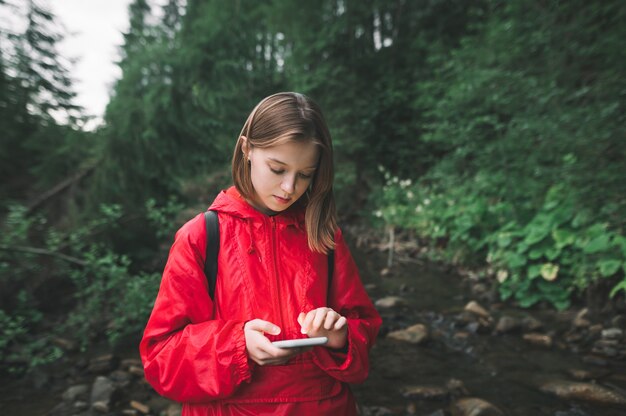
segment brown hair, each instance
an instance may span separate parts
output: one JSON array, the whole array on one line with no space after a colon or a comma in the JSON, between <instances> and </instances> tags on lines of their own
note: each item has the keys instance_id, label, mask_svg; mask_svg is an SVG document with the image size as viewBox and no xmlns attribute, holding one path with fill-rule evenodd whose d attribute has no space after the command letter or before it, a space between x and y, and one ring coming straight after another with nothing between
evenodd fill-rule
<instances>
[{"instance_id":1,"label":"brown hair","mask_svg":"<svg viewBox=\"0 0 626 416\"><path fill-rule=\"evenodd\" d=\"M312 250L323 253L334 248L334 233L337 228L336 212L332 186L334 176L332 143L330 133L320 108L313 100L301 94L292 92L281 92L265 98L252 110L242 129L235 147L232 162L232 174L235 187L244 198L251 200L255 196L250 174L250 168L242 149L243 137L247 138L248 145L252 147L267 148L290 141L311 141L320 147L320 156L317 169L308 190L300 199L306 208L305 221L309 246Z\"/></svg>"}]
</instances>

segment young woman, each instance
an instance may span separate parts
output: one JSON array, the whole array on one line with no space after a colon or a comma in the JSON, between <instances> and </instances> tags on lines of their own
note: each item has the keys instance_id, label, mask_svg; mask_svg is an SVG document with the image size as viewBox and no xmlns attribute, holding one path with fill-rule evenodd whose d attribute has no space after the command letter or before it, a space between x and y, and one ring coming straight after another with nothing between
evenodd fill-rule
<instances>
[{"instance_id":1,"label":"young woman","mask_svg":"<svg viewBox=\"0 0 626 416\"><path fill-rule=\"evenodd\" d=\"M347 383L363 382L368 374L368 355L382 322L364 289L354 262L336 221L335 205L332 192L333 158L331 138L320 109L312 100L298 93L279 93L263 99L248 117L236 144L232 165L234 186L218 195L210 208L218 213L220 242L217 279L213 300L209 295L204 269L206 238L204 214L197 215L178 231L165 268L160 289L140 346L146 379L162 395L183 403L183 415L356 415L356 405ZM329 338L326 345L286 350L273 345L273 341L321 336ZM329 278L327 253L333 249L334 267Z\"/></svg>"}]
</instances>

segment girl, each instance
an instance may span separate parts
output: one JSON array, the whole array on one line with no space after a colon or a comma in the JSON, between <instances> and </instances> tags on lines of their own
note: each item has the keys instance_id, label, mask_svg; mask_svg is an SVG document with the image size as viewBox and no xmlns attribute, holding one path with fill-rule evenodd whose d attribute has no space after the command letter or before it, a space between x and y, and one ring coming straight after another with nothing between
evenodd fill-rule
<instances>
[{"instance_id":1,"label":"girl","mask_svg":"<svg viewBox=\"0 0 626 416\"><path fill-rule=\"evenodd\" d=\"M356 415L356 405L347 383L363 382L368 375L368 353L382 323L362 285L354 262L337 223L332 189L333 171L331 138L320 109L312 100L298 93L279 93L263 99L250 114L237 141L232 162L234 186L218 195L210 208L218 213L220 242L217 280L214 297L210 298L203 270L206 245L205 219L201 213L178 230L165 268L160 290L139 347L147 381L162 395L184 403L182 415ZM328 341L326 345L299 349L283 349L272 345L273 340L326 336ZM334 267L329 278L327 252L334 249Z\"/></svg>"}]
</instances>

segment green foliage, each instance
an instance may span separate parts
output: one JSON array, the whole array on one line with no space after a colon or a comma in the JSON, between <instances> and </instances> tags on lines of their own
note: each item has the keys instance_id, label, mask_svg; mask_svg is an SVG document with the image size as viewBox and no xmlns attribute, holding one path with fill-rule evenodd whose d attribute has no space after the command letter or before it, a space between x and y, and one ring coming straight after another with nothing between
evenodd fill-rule
<instances>
[{"instance_id":1,"label":"green foliage","mask_svg":"<svg viewBox=\"0 0 626 416\"><path fill-rule=\"evenodd\" d=\"M54 336L67 337L69 333L85 349L92 343L105 339L112 343L140 333L149 315L160 281L160 272L134 271L128 256L116 253L98 237L117 228L124 215L121 206L114 205L101 205L99 213L94 219L67 232L50 226L42 217L29 217L24 207L11 205L0 235L0 322L2 326L0 349L2 369L13 372L21 372L57 359L62 352L51 343ZM174 215L179 213L180 206L174 199L162 207L152 200L145 203L148 222L156 233L171 233L174 226ZM48 281L54 281L56 285L71 287L71 291L54 300L47 293L40 297L35 296ZM33 279L45 272L45 278Z\"/></svg>"},{"instance_id":2,"label":"green foliage","mask_svg":"<svg viewBox=\"0 0 626 416\"><path fill-rule=\"evenodd\" d=\"M617 75L624 70L625 52L618 42L626 33L619 20L626 15L626 9L621 2L550 2L494 1L473 10L483 18L473 19L470 32L462 38L457 48L446 50L432 49L429 58L434 67L433 76L417 81L414 106L422 114L421 139L430 145L439 158L411 191L417 203L406 201L404 188L384 189L382 198L377 198L378 212L395 214L385 221L416 229L421 237L430 238L451 260L490 265L498 279L501 296L516 300L525 307L545 300L560 309L567 307L572 298L589 286L605 279L613 285L612 296L625 288L623 239L626 214L626 182L622 179L626 166L626 141L622 140L626 117L617 111L624 106L624 78Z\"/></svg>"},{"instance_id":3,"label":"green foliage","mask_svg":"<svg viewBox=\"0 0 626 416\"><path fill-rule=\"evenodd\" d=\"M69 274L76 288L74 295L78 304L69 315L64 327L67 331L71 331L85 348L105 332L109 341L113 343L129 335L140 333L146 321L160 282L159 273L133 275L129 270L130 263L127 257L115 254L102 247L92 246L84 256L86 264L83 268L74 270Z\"/></svg>"}]
</instances>

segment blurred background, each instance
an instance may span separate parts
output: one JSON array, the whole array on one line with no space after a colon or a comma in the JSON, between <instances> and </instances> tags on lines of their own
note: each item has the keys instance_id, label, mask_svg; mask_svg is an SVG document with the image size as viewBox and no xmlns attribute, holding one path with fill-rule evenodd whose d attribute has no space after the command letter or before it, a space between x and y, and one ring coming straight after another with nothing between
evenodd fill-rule
<instances>
[{"instance_id":1,"label":"blurred background","mask_svg":"<svg viewBox=\"0 0 626 416\"><path fill-rule=\"evenodd\" d=\"M497 300L518 307L566 311L575 306L606 314L623 313L626 284L626 4L622 0L561 1L539 0L384 0L248 1L174 0L113 2L96 15L93 25L116 21L99 32L113 40L100 54L101 63L86 68L81 54L94 56L95 40L82 39L69 53L60 46L72 40L71 15L81 2L26 0L0 0L0 372L8 379L21 377L74 351L136 342L148 317L174 231L188 219L206 209L216 194L230 183L229 165L235 140L249 112L261 98L278 91L293 90L312 96L325 111L336 150L335 194L343 224L358 226L361 238L391 247L402 242L416 247L410 255L475 272L474 277L493 290ZM84 98L98 87L85 80L99 68L109 87L99 104Z\"/></svg>"}]
</instances>

